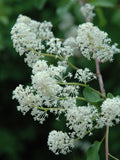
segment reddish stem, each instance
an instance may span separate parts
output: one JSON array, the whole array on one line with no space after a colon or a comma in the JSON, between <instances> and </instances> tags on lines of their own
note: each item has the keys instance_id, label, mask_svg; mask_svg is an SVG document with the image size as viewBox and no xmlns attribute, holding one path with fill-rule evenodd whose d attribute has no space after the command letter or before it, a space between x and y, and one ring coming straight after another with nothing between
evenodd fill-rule
<instances>
[{"instance_id":1,"label":"reddish stem","mask_svg":"<svg viewBox=\"0 0 120 160\"><path fill-rule=\"evenodd\" d=\"M106 156L106 160L108 160L109 151L108 140L109 131L109 127L107 126L106 126L105 139L105 146Z\"/></svg>"},{"instance_id":2,"label":"reddish stem","mask_svg":"<svg viewBox=\"0 0 120 160\"><path fill-rule=\"evenodd\" d=\"M101 92L105 97L106 95L106 93L105 92L103 80L100 70L99 62L97 58L95 58L96 69L97 77L98 75L98 80ZM105 139L105 152L106 160L108 160L108 155L109 151L108 140L109 128L110 127L106 126Z\"/></svg>"},{"instance_id":3,"label":"reddish stem","mask_svg":"<svg viewBox=\"0 0 120 160\"><path fill-rule=\"evenodd\" d=\"M95 58L96 70L97 75L100 88L101 93L105 96L106 96L104 88L104 85L102 76L100 70L99 62L97 58Z\"/></svg>"}]
</instances>

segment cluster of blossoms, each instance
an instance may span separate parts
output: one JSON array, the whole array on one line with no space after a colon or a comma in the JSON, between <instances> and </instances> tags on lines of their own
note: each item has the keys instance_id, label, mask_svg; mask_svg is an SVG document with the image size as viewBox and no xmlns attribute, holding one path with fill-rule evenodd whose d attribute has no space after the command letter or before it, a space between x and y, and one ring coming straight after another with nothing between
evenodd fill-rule
<instances>
[{"instance_id":1,"label":"cluster of blossoms","mask_svg":"<svg viewBox=\"0 0 120 160\"><path fill-rule=\"evenodd\" d=\"M94 121L92 120L98 116L98 112L96 108L94 106L90 105L86 106L81 106L73 107L67 110L66 116L67 122L67 126L68 126L71 131L72 129L71 137L75 137L76 136L82 139L88 131L92 129L93 127L93 126Z\"/></svg>"},{"instance_id":2,"label":"cluster of blossoms","mask_svg":"<svg viewBox=\"0 0 120 160\"><path fill-rule=\"evenodd\" d=\"M81 8L80 9L83 15L86 19L87 22L93 21L92 20L95 15L95 13L93 13L94 7L95 6L92 6L88 3L84 4L86 5L81 6Z\"/></svg>"},{"instance_id":3,"label":"cluster of blossoms","mask_svg":"<svg viewBox=\"0 0 120 160\"><path fill-rule=\"evenodd\" d=\"M62 42L59 38L55 38L52 31L51 32L52 26L51 22L47 22L45 21L41 23L31 19L29 17L21 15L20 14L16 22L16 23L13 27L11 33L12 36L11 37L13 41L13 45L15 48L18 53L19 51L20 56L24 54L26 54L26 56L25 60L28 64L28 66L33 67L34 63L35 63L43 56L40 53L45 52L49 54L53 54L57 57L61 55L67 59L68 57L72 55L72 48L69 46L65 45L63 41ZM33 51L32 49L34 49L38 54Z\"/></svg>"},{"instance_id":4,"label":"cluster of blossoms","mask_svg":"<svg viewBox=\"0 0 120 160\"><path fill-rule=\"evenodd\" d=\"M63 133L62 131L58 131L58 132L55 130L54 130L50 132L48 137L48 141L49 149L55 153L57 155L61 154L60 153L65 155L66 154L71 151L71 150L74 146L74 140L69 137L67 133Z\"/></svg>"},{"instance_id":5,"label":"cluster of blossoms","mask_svg":"<svg viewBox=\"0 0 120 160\"><path fill-rule=\"evenodd\" d=\"M105 32L100 30L98 27L94 26L93 25L91 22L87 22L87 23L78 26L78 32L76 40L80 48L80 50L83 55L84 56L89 59L93 58L93 59L97 58L100 62L112 61L113 59L113 55L120 52L120 49L116 48L117 44L110 45L112 39L108 38L108 34Z\"/></svg>"},{"instance_id":6,"label":"cluster of blossoms","mask_svg":"<svg viewBox=\"0 0 120 160\"><path fill-rule=\"evenodd\" d=\"M101 106L101 114L97 122L98 126L96 127L101 128L106 125L108 126L112 126L116 124L117 122L117 125L120 121L120 97L115 97L111 99L109 98L106 99Z\"/></svg>"},{"instance_id":7,"label":"cluster of blossoms","mask_svg":"<svg viewBox=\"0 0 120 160\"><path fill-rule=\"evenodd\" d=\"M116 48L116 44L110 46L111 39L109 39L107 33L101 31L91 23L89 22L78 26L78 31L76 37L70 37L64 41L58 38L55 38L52 29L52 24L46 21L41 23L22 15L20 15L12 29L11 33L14 46L17 52L21 55L26 54L25 60L32 69L31 86L24 87L20 84L13 92L13 99L17 99L19 103L17 109L25 115L29 110L34 119L38 121L42 124L48 116L48 112L54 113L58 118L61 113L65 115L66 119L66 125L69 129L69 133L54 130L49 133L48 139L48 143L49 149L57 155L61 153L62 154L66 154L71 151L74 146L74 142L76 138L81 140L87 133L91 134L92 128L100 128L106 125L111 126L120 122L120 97L106 98L100 107L100 110L95 106L85 99L85 97L80 97L80 86L87 87L86 83L96 78L95 74L91 72L88 68L83 69L79 69L70 63L68 58L74 54L74 50L75 48L79 49L84 56L89 59L93 58L97 58L99 61L104 62L108 60L111 61L113 57L114 53L120 52L120 50ZM57 65L48 65L47 61L45 60L45 56L54 57L57 61ZM89 14L85 10L85 8L88 8L91 15L89 16L95 16L92 13L93 8L91 8L88 4L81 9L84 14ZM71 73L67 73L67 66L72 66L76 71L75 76ZM88 104L85 106L80 106L77 102L81 100L87 101ZM80 83L73 82L73 83L66 81L72 79L76 80L77 78Z\"/></svg>"},{"instance_id":8,"label":"cluster of blossoms","mask_svg":"<svg viewBox=\"0 0 120 160\"><path fill-rule=\"evenodd\" d=\"M81 69L78 69L75 75L75 78L79 80L79 82L86 83L94 79L96 79L96 76L91 72L90 71L88 68L83 69L85 70Z\"/></svg>"}]
</instances>

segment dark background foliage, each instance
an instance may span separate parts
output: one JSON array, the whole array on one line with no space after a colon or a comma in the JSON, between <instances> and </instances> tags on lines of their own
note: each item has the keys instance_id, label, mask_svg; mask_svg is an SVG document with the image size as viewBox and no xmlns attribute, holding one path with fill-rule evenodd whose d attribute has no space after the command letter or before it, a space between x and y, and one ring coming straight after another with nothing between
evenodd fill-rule
<instances>
[{"instance_id":1,"label":"dark background foliage","mask_svg":"<svg viewBox=\"0 0 120 160\"><path fill-rule=\"evenodd\" d=\"M36 20L41 21L46 20L52 22L54 27L53 30L56 37L64 38L64 32L66 31L61 31L58 26L61 22L62 18L69 12L73 15L76 25L85 22L80 12L79 8L79 4L74 0L62 0L58 1L54 0L0 0L0 160L27 160L25 159L34 160L42 159L47 160L86 160L85 152L82 151L81 147L73 150L73 152L65 156L55 156L52 152L48 150L47 143L47 138L48 134L52 129L63 130L65 129L64 121L64 117L61 117L62 122L55 122L54 117L50 115L49 119L42 125L34 121L30 115L23 116L20 112L17 111L16 107L18 104L17 102L12 100L12 92L18 84L28 85L30 82L31 69L24 63L24 56L20 57L13 48L12 43L10 36L10 31L16 20L19 14L27 15ZM113 41L118 43L120 48L120 0L90 0L96 7L96 16L94 22L99 27L103 30L108 32L110 37ZM101 64L101 69L104 79L105 84L105 88L107 92L112 92L115 96L120 94L120 55L115 55L112 63ZM109 144L110 148L110 153L119 158L120 158L120 125L110 128ZM85 59L79 59L75 57L71 59L72 63L79 67L88 67L94 71L94 62L90 62ZM83 142L87 140L91 143L95 140L101 140L105 132L105 128L103 129L94 131L94 136L89 137L87 136L81 141ZM102 160L104 160L104 143L100 150L100 156ZM99 89L97 82L90 84L97 89Z\"/></svg>"}]
</instances>

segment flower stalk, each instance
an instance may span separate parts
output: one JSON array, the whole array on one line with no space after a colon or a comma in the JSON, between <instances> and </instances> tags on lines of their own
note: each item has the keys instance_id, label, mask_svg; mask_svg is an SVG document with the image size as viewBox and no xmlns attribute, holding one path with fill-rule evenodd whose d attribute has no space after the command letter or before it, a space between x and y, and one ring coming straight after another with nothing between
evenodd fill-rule
<instances>
[{"instance_id":1,"label":"flower stalk","mask_svg":"<svg viewBox=\"0 0 120 160\"><path fill-rule=\"evenodd\" d=\"M95 58L96 69L97 77L98 75L98 80L101 92L105 97L106 95L106 93L105 92L103 80L100 70L99 62L97 58ZM105 154L106 160L108 160L108 155L109 151L108 140L109 132L109 128L110 127L106 126L105 139Z\"/></svg>"}]
</instances>

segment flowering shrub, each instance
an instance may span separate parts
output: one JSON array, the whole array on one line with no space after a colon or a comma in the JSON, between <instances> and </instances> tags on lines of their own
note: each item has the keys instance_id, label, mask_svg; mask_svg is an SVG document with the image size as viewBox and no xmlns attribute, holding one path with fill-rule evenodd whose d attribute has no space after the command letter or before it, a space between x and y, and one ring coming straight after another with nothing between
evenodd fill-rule
<instances>
[{"instance_id":1,"label":"flowering shrub","mask_svg":"<svg viewBox=\"0 0 120 160\"><path fill-rule=\"evenodd\" d=\"M75 37L69 37L65 40L55 37L52 31L52 26L51 22L38 22L29 18L29 17L23 15L19 15L18 19L12 29L11 34L13 45L17 52L21 55L26 54L25 62L27 62L28 66L32 68L31 85L25 87L20 84L13 92L13 99L17 99L19 103L17 109L25 115L29 110L34 119L38 121L42 124L48 117L50 112L54 114L58 117L62 114L64 114L66 118L66 127L68 127L69 131L68 133L63 132L54 130L49 133L48 139L48 143L49 149L57 155L62 154L66 154L71 151L74 146L74 142L78 140L83 138L86 134L92 135L92 130L100 128L106 126L105 143L106 141L106 160L108 159L108 155L112 156L108 152L108 145L107 141L108 135L108 128L120 122L120 96L114 97L109 92L106 97L102 77L100 72L99 63L103 63L107 61L113 61L114 54L119 53L120 49L117 48L117 44L111 45L111 40L106 32L101 31L98 27L93 25L92 20L95 15L93 12L94 7L89 4L86 4L81 6L81 11L86 19L86 23L79 25L77 29L77 33ZM69 57L74 56L76 49L79 50L79 54L81 54L89 60L94 59L96 64L96 73L94 73L87 68L83 69L77 67L70 63ZM97 78L100 86L101 93L88 85L88 81L96 80ZM45 57L50 57L55 59L58 65L49 64L45 59ZM67 67L71 67L75 70L75 74L68 72ZM85 101L86 105L80 107L78 101ZM94 147L99 146L103 141L95 143ZM79 91L83 90L83 94Z\"/></svg>"}]
</instances>

